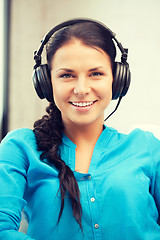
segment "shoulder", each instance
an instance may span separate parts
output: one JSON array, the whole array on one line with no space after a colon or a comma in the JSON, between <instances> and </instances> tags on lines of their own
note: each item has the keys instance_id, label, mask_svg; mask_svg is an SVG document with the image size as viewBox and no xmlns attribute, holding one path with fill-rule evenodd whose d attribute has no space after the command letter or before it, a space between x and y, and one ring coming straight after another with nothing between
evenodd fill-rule
<instances>
[{"instance_id":1,"label":"shoulder","mask_svg":"<svg viewBox=\"0 0 160 240\"><path fill-rule=\"evenodd\" d=\"M31 141L33 140L34 142L35 138L34 134L33 130L32 130L28 128L19 128L21 129L17 129L9 132L6 136L2 141L1 143L5 143L12 140L21 142L22 141L30 140Z\"/></svg>"},{"instance_id":2,"label":"shoulder","mask_svg":"<svg viewBox=\"0 0 160 240\"><path fill-rule=\"evenodd\" d=\"M112 142L113 140L114 144L122 145L128 147L134 147L138 149L143 147L147 148L147 147L152 150L156 148L158 148L160 151L160 140L156 138L152 132L142 130L142 129L137 128L128 133L129 134L119 132L113 128L111 128L109 127L108 129L112 138Z\"/></svg>"},{"instance_id":3,"label":"shoulder","mask_svg":"<svg viewBox=\"0 0 160 240\"><path fill-rule=\"evenodd\" d=\"M122 133L117 131L116 129L110 127L108 128L111 133L112 131L112 135L114 135L117 139L121 141L126 140L132 139L134 141L139 141L137 140L141 141L146 140L150 142L155 141L159 143L160 143L160 140L156 138L154 134L152 132L143 130L139 128L136 128L131 131L128 133Z\"/></svg>"},{"instance_id":4,"label":"shoulder","mask_svg":"<svg viewBox=\"0 0 160 240\"><path fill-rule=\"evenodd\" d=\"M128 146L133 149L137 152L141 152L143 156L150 156L151 159L156 163L160 162L160 140L156 138L152 132L142 130L137 128L138 129L135 129L128 134L126 136L126 141Z\"/></svg>"},{"instance_id":5,"label":"shoulder","mask_svg":"<svg viewBox=\"0 0 160 240\"><path fill-rule=\"evenodd\" d=\"M37 150L37 146L33 130L26 128L22 128L20 129L14 130L8 133L4 139L2 141L0 145L0 161L11 162L20 166L27 167L31 159L35 159L39 158L39 154L40 154Z\"/></svg>"},{"instance_id":6,"label":"shoulder","mask_svg":"<svg viewBox=\"0 0 160 240\"><path fill-rule=\"evenodd\" d=\"M154 134L152 132L143 130L138 128L135 129L128 134L127 135L127 136L136 140L143 141L145 141L146 144L148 142L150 145L153 141L153 143L157 143L160 144L160 140L156 138Z\"/></svg>"},{"instance_id":7,"label":"shoulder","mask_svg":"<svg viewBox=\"0 0 160 240\"><path fill-rule=\"evenodd\" d=\"M130 141L134 142L135 141L154 138L153 134L149 132L145 131L142 130L137 128L133 130L128 133L124 133L120 132L117 130L111 127L105 127L105 134L110 136L115 143L118 142L116 143L120 142L118 143L125 141Z\"/></svg>"},{"instance_id":8,"label":"shoulder","mask_svg":"<svg viewBox=\"0 0 160 240\"><path fill-rule=\"evenodd\" d=\"M141 129L137 128L133 130L127 134L121 133L111 128L110 131L112 132L112 136L114 136L111 138L112 146L110 142L110 144L114 150L118 151L120 153L118 154L123 153L131 155L140 155L144 157L145 158L147 157L156 164L160 163L160 140L154 136L156 135L149 131L145 131Z\"/></svg>"},{"instance_id":9,"label":"shoulder","mask_svg":"<svg viewBox=\"0 0 160 240\"><path fill-rule=\"evenodd\" d=\"M11 153L11 152L15 153L15 151L22 151L28 153L31 149L36 151L37 147L37 146L34 133L33 130L26 128L22 128L20 129L14 130L8 133L4 139L2 141L0 145L0 152L7 152L7 151Z\"/></svg>"}]
</instances>

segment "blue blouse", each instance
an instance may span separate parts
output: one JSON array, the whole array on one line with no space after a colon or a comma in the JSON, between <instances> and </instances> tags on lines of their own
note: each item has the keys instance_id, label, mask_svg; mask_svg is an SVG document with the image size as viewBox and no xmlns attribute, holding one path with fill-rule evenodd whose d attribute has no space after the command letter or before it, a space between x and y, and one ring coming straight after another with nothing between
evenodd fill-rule
<instances>
[{"instance_id":1,"label":"blue blouse","mask_svg":"<svg viewBox=\"0 0 160 240\"><path fill-rule=\"evenodd\" d=\"M120 133L111 128L105 127L95 146L88 174L83 174L75 171L75 151L76 147L74 143L63 134L63 143L60 147L61 158L66 162L73 171L78 182L81 195L83 234L72 213L72 208L68 195L65 199L64 210L58 226L57 223L61 202L60 192L58 192L59 186L58 171L54 168L45 163L40 161L40 153L36 148L36 144L33 131L29 129L20 129L9 133L2 142L0 148L0 239L7 240L90 240L156 240L160 239L160 227L158 223L160 208L160 142L150 133L139 130L135 130L128 135ZM21 211L24 207L29 217L29 223L27 235L18 231L21 218Z\"/></svg>"}]
</instances>

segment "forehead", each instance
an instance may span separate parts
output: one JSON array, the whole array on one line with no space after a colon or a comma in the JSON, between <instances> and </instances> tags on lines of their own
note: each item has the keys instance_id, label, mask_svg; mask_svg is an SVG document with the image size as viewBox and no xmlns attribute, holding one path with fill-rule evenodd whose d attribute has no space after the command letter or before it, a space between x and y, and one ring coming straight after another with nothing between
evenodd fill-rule
<instances>
[{"instance_id":1,"label":"forehead","mask_svg":"<svg viewBox=\"0 0 160 240\"><path fill-rule=\"evenodd\" d=\"M89 64L95 64L99 62L103 63L104 64L110 64L110 58L107 53L106 53L101 49L95 46L89 46L85 44L79 40L73 40L68 42L57 50L52 60L52 68L58 66L56 65L71 64L83 64L83 63L88 65Z\"/></svg>"}]
</instances>

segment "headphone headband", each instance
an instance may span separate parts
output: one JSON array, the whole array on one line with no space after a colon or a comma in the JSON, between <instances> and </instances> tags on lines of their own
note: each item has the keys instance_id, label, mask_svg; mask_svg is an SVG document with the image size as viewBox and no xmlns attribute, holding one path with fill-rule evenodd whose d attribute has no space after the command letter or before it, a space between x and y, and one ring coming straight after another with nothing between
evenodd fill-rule
<instances>
[{"instance_id":1,"label":"headphone headband","mask_svg":"<svg viewBox=\"0 0 160 240\"><path fill-rule=\"evenodd\" d=\"M41 41L41 45L39 47L37 51L34 51L34 59L36 63L34 67L35 70L41 63L41 55L43 51L43 49L46 44L54 33L63 28L74 25L74 24L88 22L95 23L101 27L102 28L106 30L110 33L112 39L116 42L118 47L120 50L122 54L121 58L121 62L125 64L129 64L127 62L128 53L128 49L123 48L122 44L116 39L116 34L113 32L106 26L98 21L97 21L90 19L86 19L80 18L82 19L75 19L66 21L62 23L61 23L50 30L44 37Z\"/></svg>"}]
</instances>

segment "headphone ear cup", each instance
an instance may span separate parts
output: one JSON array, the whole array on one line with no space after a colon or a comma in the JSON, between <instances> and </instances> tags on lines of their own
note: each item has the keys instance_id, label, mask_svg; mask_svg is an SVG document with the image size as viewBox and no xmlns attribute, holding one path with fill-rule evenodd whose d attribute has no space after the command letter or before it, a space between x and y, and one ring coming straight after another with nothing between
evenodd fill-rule
<instances>
[{"instance_id":1,"label":"headphone ear cup","mask_svg":"<svg viewBox=\"0 0 160 240\"><path fill-rule=\"evenodd\" d=\"M117 98L125 96L128 90L130 83L130 74L129 67L126 65L120 62L115 62L114 70L113 72L113 76L112 93L112 100L119 99Z\"/></svg>"},{"instance_id":2,"label":"headphone ear cup","mask_svg":"<svg viewBox=\"0 0 160 240\"><path fill-rule=\"evenodd\" d=\"M34 70L32 78L35 89L40 99L42 99L46 98L49 102L53 102L53 92L52 88L50 72L47 64L42 64L44 65L41 65Z\"/></svg>"},{"instance_id":3,"label":"headphone ear cup","mask_svg":"<svg viewBox=\"0 0 160 240\"><path fill-rule=\"evenodd\" d=\"M122 97L124 97L128 91L130 85L131 79L131 74L129 69L130 68L126 66L126 71L125 76L126 80L125 78L125 84L123 90L121 94Z\"/></svg>"},{"instance_id":4,"label":"headphone ear cup","mask_svg":"<svg viewBox=\"0 0 160 240\"><path fill-rule=\"evenodd\" d=\"M37 94L40 99L44 99L45 98L41 89L40 83L37 75L37 69L34 69L33 71L32 78L33 84Z\"/></svg>"},{"instance_id":5,"label":"headphone ear cup","mask_svg":"<svg viewBox=\"0 0 160 240\"><path fill-rule=\"evenodd\" d=\"M119 62L115 62L114 64L113 77L112 92L112 100L116 100L118 98L119 94L119 87L121 83L121 79L120 77L122 69L120 64Z\"/></svg>"}]
</instances>

